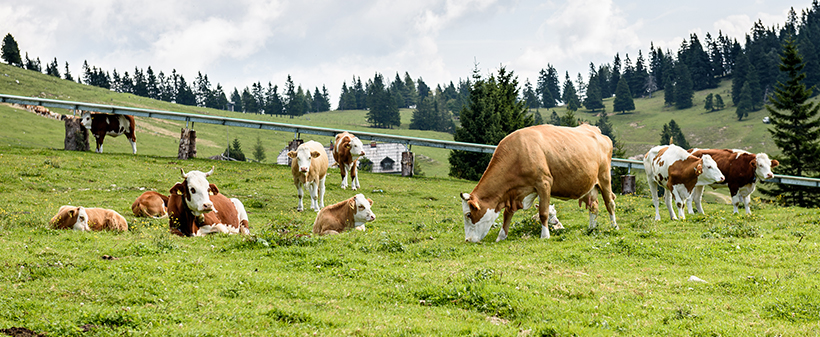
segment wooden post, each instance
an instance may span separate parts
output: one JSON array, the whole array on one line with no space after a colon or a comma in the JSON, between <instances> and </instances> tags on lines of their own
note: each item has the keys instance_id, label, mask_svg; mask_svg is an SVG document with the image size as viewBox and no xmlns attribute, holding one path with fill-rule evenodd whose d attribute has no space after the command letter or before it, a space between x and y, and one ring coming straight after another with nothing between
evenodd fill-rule
<instances>
[{"instance_id":1,"label":"wooden post","mask_svg":"<svg viewBox=\"0 0 820 337\"><path fill-rule=\"evenodd\" d=\"M63 116L65 125L65 135L64 144L65 150L72 151L90 151L89 139L89 132L81 123L81 119L74 116Z\"/></svg>"},{"instance_id":2,"label":"wooden post","mask_svg":"<svg viewBox=\"0 0 820 337\"><path fill-rule=\"evenodd\" d=\"M413 152L406 151L408 152L402 152L401 165L401 171L402 171L401 175L405 177L412 177L414 172L414 156Z\"/></svg>"},{"instance_id":3,"label":"wooden post","mask_svg":"<svg viewBox=\"0 0 820 337\"><path fill-rule=\"evenodd\" d=\"M622 194L634 194L635 192L635 188L636 184L635 177L634 175L623 175L621 176L622 188Z\"/></svg>"},{"instance_id":4,"label":"wooden post","mask_svg":"<svg viewBox=\"0 0 820 337\"><path fill-rule=\"evenodd\" d=\"M191 129L186 128L182 128L181 133L179 145L178 158L183 160L196 157L196 131Z\"/></svg>"},{"instance_id":5,"label":"wooden post","mask_svg":"<svg viewBox=\"0 0 820 337\"><path fill-rule=\"evenodd\" d=\"M296 151L300 145L304 143L305 142L301 139L294 139L294 140L288 143L288 151ZM291 166L292 162L292 158L288 157L288 166Z\"/></svg>"}]
</instances>

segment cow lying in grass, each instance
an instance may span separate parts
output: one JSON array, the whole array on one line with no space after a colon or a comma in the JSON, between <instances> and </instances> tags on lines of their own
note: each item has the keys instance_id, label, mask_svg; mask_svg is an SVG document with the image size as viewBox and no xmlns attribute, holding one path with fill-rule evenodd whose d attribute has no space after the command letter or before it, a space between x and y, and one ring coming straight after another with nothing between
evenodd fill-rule
<instances>
[{"instance_id":1,"label":"cow lying in grass","mask_svg":"<svg viewBox=\"0 0 820 337\"><path fill-rule=\"evenodd\" d=\"M170 195L168 205L169 224L171 233L182 236L202 236L210 233L249 234L249 226L247 214L241 202L235 198L228 198L219 193L217 186L208 182L207 177L213 174L213 167L209 172L191 171L187 173L180 169L184 181L176 184L170 189Z\"/></svg>"},{"instance_id":2,"label":"cow lying in grass","mask_svg":"<svg viewBox=\"0 0 820 337\"><path fill-rule=\"evenodd\" d=\"M131 209L135 216L140 217L150 217L159 218L167 216L167 206L169 197L160 193L153 191L146 191L137 198L132 204Z\"/></svg>"},{"instance_id":3,"label":"cow lying in grass","mask_svg":"<svg viewBox=\"0 0 820 337\"><path fill-rule=\"evenodd\" d=\"M363 194L358 194L353 197L335 204L323 208L317 215L313 229L313 233L323 235L336 234L352 228L358 230L365 230L365 223L375 220L375 216L371 209L373 202L370 198L366 199Z\"/></svg>"},{"instance_id":4,"label":"cow lying in grass","mask_svg":"<svg viewBox=\"0 0 820 337\"><path fill-rule=\"evenodd\" d=\"M75 206L65 205L60 207L57 214L50 220L50 225L56 229L71 229L81 231L99 231L103 230L124 231L128 231L128 226L124 217L114 210L99 208L85 208L81 206Z\"/></svg>"}]
</instances>

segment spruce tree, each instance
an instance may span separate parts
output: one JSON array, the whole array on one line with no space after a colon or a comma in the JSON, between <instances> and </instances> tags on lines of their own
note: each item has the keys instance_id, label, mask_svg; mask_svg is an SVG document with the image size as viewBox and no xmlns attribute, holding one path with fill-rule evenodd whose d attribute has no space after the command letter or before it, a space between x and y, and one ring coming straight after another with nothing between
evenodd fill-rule
<instances>
[{"instance_id":1,"label":"spruce tree","mask_svg":"<svg viewBox=\"0 0 820 337\"><path fill-rule=\"evenodd\" d=\"M686 109L693 106L693 101L692 101L694 94L692 77L687 66L682 63L677 65L677 80L675 86L675 107L678 109Z\"/></svg>"},{"instance_id":2,"label":"spruce tree","mask_svg":"<svg viewBox=\"0 0 820 337\"><path fill-rule=\"evenodd\" d=\"M714 97L713 93L709 93L706 97L704 101L704 109L710 111L715 111L714 106Z\"/></svg>"},{"instance_id":3,"label":"spruce tree","mask_svg":"<svg viewBox=\"0 0 820 337\"><path fill-rule=\"evenodd\" d=\"M597 73L594 72L594 68L592 67L589 82L587 89L586 96L584 100L584 106L588 109L594 112L598 109L605 109L604 105L602 101L601 91Z\"/></svg>"},{"instance_id":4,"label":"spruce tree","mask_svg":"<svg viewBox=\"0 0 820 337\"><path fill-rule=\"evenodd\" d=\"M683 134L680 128L674 120L670 120L668 124L663 124L663 129L661 133L659 145L667 145L671 143L686 149L690 147Z\"/></svg>"},{"instance_id":5,"label":"spruce tree","mask_svg":"<svg viewBox=\"0 0 820 337\"><path fill-rule=\"evenodd\" d=\"M574 110L570 110L568 109L563 116L562 115L560 119L561 121L561 126L572 127L576 127L580 125L578 119L574 114Z\"/></svg>"},{"instance_id":6,"label":"spruce tree","mask_svg":"<svg viewBox=\"0 0 820 337\"><path fill-rule=\"evenodd\" d=\"M543 118L540 112L536 109L536 110L532 112L533 118L533 125L539 125L544 124Z\"/></svg>"},{"instance_id":7,"label":"spruce tree","mask_svg":"<svg viewBox=\"0 0 820 337\"><path fill-rule=\"evenodd\" d=\"M749 112L754 111L753 101L751 96L751 92L750 85L748 82L744 83L740 93L739 101L736 108L736 114L739 121L748 116Z\"/></svg>"},{"instance_id":8,"label":"spruce tree","mask_svg":"<svg viewBox=\"0 0 820 337\"><path fill-rule=\"evenodd\" d=\"M74 79L70 72L68 62L65 62L65 68L64 79L71 81L74 81Z\"/></svg>"},{"instance_id":9,"label":"spruce tree","mask_svg":"<svg viewBox=\"0 0 820 337\"><path fill-rule=\"evenodd\" d=\"M557 126L561 126L561 119L560 117L555 110L552 110L549 121L546 123Z\"/></svg>"},{"instance_id":10,"label":"spruce tree","mask_svg":"<svg viewBox=\"0 0 820 337\"><path fill-rule=\"evenodd\" d=\"M23 62L21 58L20 51L17 43L13 36L9 32L4 38L2 43L2 47L0 47L2 51L1 56L4 61L12 66L23 67Z\"/></svg>"},{"instance_id":11,"label":"spruce tree","mask_svg":"<svg viewBox=\"0 0 820 337\"><path fill-rule=\"evenodd\" d=\"M622 77L619 81L615 93L615 97L613 103L613 110L616 112L620 112L625 113L626 111L630 111L635 110L634 102L626 79Z\"/></svg>"},{"instance_id":12,"label":"spruce tree","mask_svg":"<svg viewBox=\"0 0 820 337\"><path fill-rule=\"evenodd\" d=\"M776 157L780 164L778 170L780 174L799 176L820 177L820 120L818 116L820 104L808 102L814 88L807 89L803 83L807 75L802 71L805 65L791 36L786 40L779 70L787 75L786 83L778 82L775 91L766 108L771 115L771 127L769 130L776 145L781 149L782 153ZM779 184L770 189L760 188L764 194L771 197L782 204L806 207L820 207L820 188L795 185Z\"/></svg>"},{"instance_id":13,"label":"spruce tree","mask_svg":"<svg viewBox=\"0 0 820 337\"><path fill-rule=\"evenodd\" d=\"M714 110L721 110L725 108L725 104L720 94L717 94L715 97Z\"/></svg>"},{"instance_id":14,"label":"spruce tree","mask_svg":"<svg viewBox=\"0 0 820 337\"><path fill-rule=\"evenodd\" d=\"M261 138L257 135L257 140L253 150L253 155L255 160L259 162L265 161L266 157L265 150L262 143Z\"/></svg>"},{"instance_id":15,"label":"spruce tree","mask_svg":"<svg viewBox=\"0 0 820 337\"><path fill-rule=\"evenodd\" d=\"M674 104L674 99L675 95L674 90L675 90L674 86L674 82L672 78L671 77L667 77L665 81L664 90L664 105L667 106L673 106Z\"/></svg>"},{"instance_id":16,"label":"spruce tree","mask_svg":"<svg viewBox=\"0 0 820 337\"><path fill-rule=\"evenodd\" d=\"M576 90L567 72L566 73L564 85L562 97L563 102L565 103L568 109L573 111L578 110L581 106Z\"/></svg>"}]
</instances>

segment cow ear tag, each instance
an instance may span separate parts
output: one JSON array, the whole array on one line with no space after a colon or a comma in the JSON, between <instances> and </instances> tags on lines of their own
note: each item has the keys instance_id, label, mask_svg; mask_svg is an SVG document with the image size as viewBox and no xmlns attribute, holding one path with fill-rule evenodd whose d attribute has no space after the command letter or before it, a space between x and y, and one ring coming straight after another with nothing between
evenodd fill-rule
<instances>
[{"instance_id":1,"label":"cow ear tag","mask_svg":"<svg viewBox=\"0 0 820 337\"><path fill-rule=\"evenodd\" d=\"M175 191L177 195L182 195L182 192L179 190L177 190Z\"/></svg>"},{"instance_id":2,"label":"cow ear tag","mask_svg":"<svg viewBox=\"0 0 820 337\"><path fill-rule=\"evenodd\" d=\"M212 196L214 195L213 191L211 191L209 190L208 194Z\"/></svg>"}]
</instances>

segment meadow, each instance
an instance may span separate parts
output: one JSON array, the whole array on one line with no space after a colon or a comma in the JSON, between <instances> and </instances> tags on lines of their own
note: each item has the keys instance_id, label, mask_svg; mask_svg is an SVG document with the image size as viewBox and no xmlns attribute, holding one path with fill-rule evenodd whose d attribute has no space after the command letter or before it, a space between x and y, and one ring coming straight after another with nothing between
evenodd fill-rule
<instances>
[{"instance_id":1,"label":"meadow","mask_svg":"<svg viewBox=\"0 0 820 337\"><path fill-rule=\"evenodd\" d=\"M414 147L427 175L410 178L361 172L361 192L373 199L376 218L366 229L323 238L310 235L315 212L296 212L296 192L287 167L264 163L211 161L203 158L223 152L228 140L238 137L247 156L258 135L268 150L277 152L294 135L196 124L199 159L176 160L180 123L138 118L138 155L122 137L106 140L105 153L62 151L63 123L0 104L0 117L12 122L0 132L0 330L21 327L50 336L95 336L346 335L379 336L438 335L492 336L653 335L673 336L820 335L820 296L818 270L820 210L779 206L754 198L751 216L732 214L731 204L705 203L706 215L689 215L685 221L671 221L663 208L661 221L655 221L651 199L645 195L617 196L618 231L602 216L596 230L587 229L587 213L573 201L553 201L566 229L554 232L550 240L539 239L540 226L530 219L535 209L517 212L508 239L497 243L498 223L480 244L465 244L459 192L470 192L476 183L446 177L446 151ZM249 212L251 236L214 235L200 238L181 238L168 234L168 219L133 218L131 202L146 189L165 193L181 178L179 169L208 171L213 166L216 172L209 179L227 196L241 199ZM241 114L165 103L63 81L0 64L0 93L280 121L444 139L447 134L406 130L410 111L403 111L403 127L391 130L368 129L363 121L364 111L338 111L307 115L297 119ZM733 112L666 111L648 108L657 98L636 100L640 111L611 117L633 155L653 143L669 114L686 114L702 123ZM101 232L87 233L49 229L48 222L61 204L112 208L126 217L131 230L123 233ZM766 146L742 137L768 133L755 122L731 124L690 139L686 125L676 117L691 141L736 131L745 136L720 137L730 147L747 140L756 152ZM329 170L325 200L328 205L353 196L353 191L340 189L339 169ZM592 114L576 113L592 121ZM623 129L636 122L635 130Z\"/></svg>"}]
</instances>

